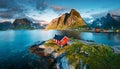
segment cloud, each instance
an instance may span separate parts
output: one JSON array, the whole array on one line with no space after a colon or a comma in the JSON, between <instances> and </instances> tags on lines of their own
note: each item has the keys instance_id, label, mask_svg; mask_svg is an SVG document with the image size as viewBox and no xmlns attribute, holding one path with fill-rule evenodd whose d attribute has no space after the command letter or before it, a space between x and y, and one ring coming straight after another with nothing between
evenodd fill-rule
<instances>
[{"instance_id":1,"label":"cloud","mask_svg":"<svg viewBox=\"0 0 120 69\"><path fill-rule=\"evenodd\" d=\"M86 13L90 13L94 11L96 9L91 9L85 12Z\"/></svg>"},{"instance_id":2,"label":"cloud","mask_svg":"<svg viewBox=\"0 0 120 69\"><path fill-rule=\"evenodd\" d=\"M94 20L95 19L91 17L87 17L83 19L87 22L85 23L91 24Z\"/></svg>"},{"instance_id":3,"label":"cloud","mask_svg":"<svg viewBox=\"0 0 120 69\"><path fill-rule=\"evenodd\" d=\"M13 17L13 15L9 13L5 12L0 12L0 17L3 18L7 18L8 19Z\"/></svg>"},{"instance_id":4,"label":"cloud","mask_svg":"<svg viewBox=\"0 0 120 69\"><path fill-rule=\"evenodd\" d=\"M120 17L120 8L113 10L110 11L111 14L115 15L119 15Z\"/></svg>"},{"instance_id":5,"label":"cloud","mask_svg":"<svg viewBox=\"0 0 120 69\"><path fill-rule=\"evenodd\" d=\"M41 13L46 9L48 5L46 1L44 0L0 0L0 18L6 19L19 18L26 17L27 12L28 13L32 13L29 11L33 11L33 10Z\"/></svg>"},{"instance_id":6,"label":"cloud","mask_svg":"<svg viewBox=\"0 0 120 69\"><path fill-rule=\"evenodd\" d=\"M15 1L17 4L18 5L23 7L28 10L33 9L39 11L44 11L48 6L47 2L45 1L47 0L15 0Z\"/></svg>"},{"instance_id":7,"label":"cloud","mask_svg":"<svg viewBox=\"0 0 120 69\"><path fill-rule=\"evenodd\" d=\"M50 8L51 8L55 11L57 12L60 11L64 11L68 9L68 8L65 7L52 5Z\"/></svg>"},{"instance_id":8,"label":"cloud","mask_svg":"<svg viewBox=\"0 0 120 69\"><path fill-rule=\"evenodd\" d=\"M49 24L49 22L44 20L40 20L39 23L43 24L41 25L45 24Z\"/></svg>"},{"instance_id":9,"label":"cloud","mask_svg":"<svg viewBox=\"0 0 120 69\"><path fill-rule=\"evenodd\" d=\"M103 13L92 14L91 16L95 18L105 17L106 16L108 12L101 12Z\"/></svg>"},{"instance_id":10,"label":"cloud","mask_svg":"<svg viewBox=\"0 0 120 69\"><path fill-rule=\"evenodd\" d=\"M15 5L11 3L14 3L14 0L0 0L0 8L8 8L12 6L13 5Z\"/></svg>"},{"instance_id":11,"label":"cloud","mask_svg":"<svg viewBox=\"0 0 120 69\"><path fill-rule=\"evenodd\" d=\"M119 8L117 9L116 9L104 12L94 14L90 15L95 18L105 17L108 13L111 13L112 15L116 15L120 16L120 8Z\"/></svg>"},{"instance_id":12,"label":"cloud","mask_svg":"<svg viewBox=\"0 0 120 69\"><path fill-rule=\"evenodd\" d=\"M46 9L48 6L47 2L46 2L43 0L37 0L36 7L36 9L41 10L41 11Z\"/></svg>"},{"instance_id":13,"label":"cloud","mask_svg":"<svg viewBox=\"0 0 120 69\"><path fill-rule=\"evenodd\" d=\"M3 18L10 19L16 17L17 15L21 16L23 16L24 13L23 12L24 10L22 8L18 7L14 8L12 8L1 11L0 12L0 17ZM21 15L19 15L19 14L20 14Z\"/></svg>"}]
</instances>

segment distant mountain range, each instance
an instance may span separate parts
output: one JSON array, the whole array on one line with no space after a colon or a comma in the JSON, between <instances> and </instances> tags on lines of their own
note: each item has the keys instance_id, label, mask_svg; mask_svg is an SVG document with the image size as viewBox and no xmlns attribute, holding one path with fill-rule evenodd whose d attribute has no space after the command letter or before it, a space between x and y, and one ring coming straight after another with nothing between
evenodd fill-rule
<instances>
[{"instance_id":1,"label":"distant mountain range","mask_svg":"<svg viewBox=\"0 0 120 69\"><path fill-rule=\"evenodd\" d=\"M0 25L0 30L4 30L8 29L13 28L13 26L11 22L7 21L5 22L1 22Z\"/></svg>"},{"instance_id":2,"label":"distant mountain range","mask_svg":"<svg viewBox=\"0 0 120 69\"><path fill-rule=\"evenodd\" d=\"M74 28L78 28L86 26L86 23L85 22L78 12L74 9L72 9L70 13L66 13L59 17L52 20L50 23L46 28L47 30L52 29L62 30Z\"/></svg>"},{"instance_id":3,"label":"distant mountain range","mask_svg":"<svg viewBox=\"0 0 120 69\"><path fill-rule=\"evenodd\" d=\"M14 29L43 29L47 26L41 26L41 24L39 23L34 23L30 20L26 18L23 18L19 19L14 19L16 20L12 23L8 21L4 22L1 22L0 25L0 30Z\"/></svg>"},{"instance_id":4,"label":"distant mountain range","mask_svg":"<svg viewBox=\"0 0 120 69\"><path fill-rule=\"evenodd\" d=\"M30 20L32 19L23 18L19 19L15 19L13 23L12 23L8 21L4 22L0 22L0 30L15 29L43 29L45 28L46 30L53 29L61 30L70 29L77 29L83 27L87 27L85 26L89 25L89 27L94 28L111 29L112 28L117 29L119 28L120 30L120 16L119 12L110 12L105 16L95 19L91 24L86 24L86 23L81 16L75 9L71 9L70 13L67 13L63 14L59 17L52 20L48 26L45 24L38 23L34 23Z\"/></svg>"},{"instance_id":5,"label":"distant mountain range","mask_svg":"<svg viewBox=\"0 0 120 69\"><path fill-rule=\"evenodd\" d=\"M118 29L119 28L120 30L120 15L115 14L111 13L109 13L105 16L100 18L98 18L91 23L93 24L89 25L94 28L99 28L108 29L115 28L113 29Z\"/></svg>"}]
</instances>

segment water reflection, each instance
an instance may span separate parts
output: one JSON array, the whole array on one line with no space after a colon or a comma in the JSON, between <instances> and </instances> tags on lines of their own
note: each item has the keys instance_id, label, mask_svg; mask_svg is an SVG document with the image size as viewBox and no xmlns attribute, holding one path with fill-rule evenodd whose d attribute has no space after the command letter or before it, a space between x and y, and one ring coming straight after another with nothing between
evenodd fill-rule
<instances>
[{"instance_id":1,"label":"water reflection","mask_svg":"<svg viewBox=\"0 0 120 69\"><path fill-rule=\"evenodd\" d=\"M120 34L116 33L118 34L115 34L114 38L115 42L119 43L120 41Z\"/></svg>"},{"instance_id":2,"label":"water reflection","mask_svg":"<svg viewBox=\"0 0 120 69\"><path fill-rule=\"evenodd\" d=\"M87 32L83 32L85 33L81 33L80 35L82 39L88 40L92 40L98 43L110 45L111 46L120 45L120 33L95 33Z\"/></svg>"},{"instance_id":3,"label":"water reflection","mask_svg":"<svg viewBox=\"0 0 120 69\"><path fill-rule=\"evenodd\" d=\"M71 38L80 39L82 38L79 36L80 32L70 31L59 31L59 33L57 34L64 35L65 35Z\"/></svg>"},{"instance_id":4,"label":"water reflection","mask_svg":"<svg viewBox=\"0 0 120 69\"><path fill-rule=\"evenodd\" d=\"M20 46L24 47L34 43L34 42L48 40L53 38L55 34L61 35L65 35L69 37L71 37L77 39L91 40L95 41L99 43L102 43L110 45L120 45L120 33L95 33L87 32L83 32L79 33L81 32L69 31L59 31L51 30L47 31L43 30L15 30L17 31L11 30L7 30L9 31L0 31L0 38L1 36L0 41L0 48L4 50L5 48L5 47L9 49L9 47L12 48L10 47L11 45L14 49L16 46L16 48L20 47L18 48L22 47Z\"/></svg>"},{"instance_id":5,"label":"water reflection","mask_svg":"<svg viewBox=\"0 0 120 69\"><path fill-rule=\"evenodd\" d=\"M1 36L0 41L5 40L7 40L11 42L12 41L14 41L15 31L9 30L11 31L0 31L0 38ZM6 34L6 32L7 32L7 33Z\"/></svg>"},{"instance_id":6,"label":"water reflection","mask_svg":"<svg viewBox=\"0 0 120 69\"><path fill-rule=\"evenodd\" d=\"M93 40L94 39L93 34L94 33L86 32L85 33L81 33L80 36L83 38L81 39L89 40Z\"/></svg>"}]
</instances>

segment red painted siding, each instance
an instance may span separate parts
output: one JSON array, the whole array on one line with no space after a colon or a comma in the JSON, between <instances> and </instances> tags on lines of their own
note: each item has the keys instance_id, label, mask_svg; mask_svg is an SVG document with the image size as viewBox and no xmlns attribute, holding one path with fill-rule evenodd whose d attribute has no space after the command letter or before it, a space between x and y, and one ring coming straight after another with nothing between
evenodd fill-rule
<instances>
[{"instance_id":1,"label":"red painted siding","mask_svg":"<svg viewBox=\"0 0 120 69\"><path fill-rule=\"evenodd\" d=\"M67 44L69 40L67 37L64 37L61 41L61 45L63 46Z\"/></svg>"},{"instance_id":2,"label":"red painted siding","mask_svg":"<svg viewBox=\"0 0 120 69\"><path fill-rule=\"evenodd\" d=\"M68 39L66 36L61 40L60 41L56 39L53 39L54 42L59 45L62 46L66 45L69 41L69 37Z\"/></svg>"}]
</instances>

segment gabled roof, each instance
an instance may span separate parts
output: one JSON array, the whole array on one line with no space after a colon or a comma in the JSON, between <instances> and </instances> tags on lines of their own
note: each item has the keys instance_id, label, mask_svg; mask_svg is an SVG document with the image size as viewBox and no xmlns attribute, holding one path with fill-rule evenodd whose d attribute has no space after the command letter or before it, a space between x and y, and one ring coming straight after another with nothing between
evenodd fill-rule
<instances>
[{"instance_id":1,"label":"gabled roof","mask_svg":"<svg viewBox=\"0 0 120 69\"><path fill-rule=\"evenodd\" d=\"M55 33L54 39L56 39L60 41L61 40L65 37L61 35L56 35Z\"/></svg>"}]
</instances>

